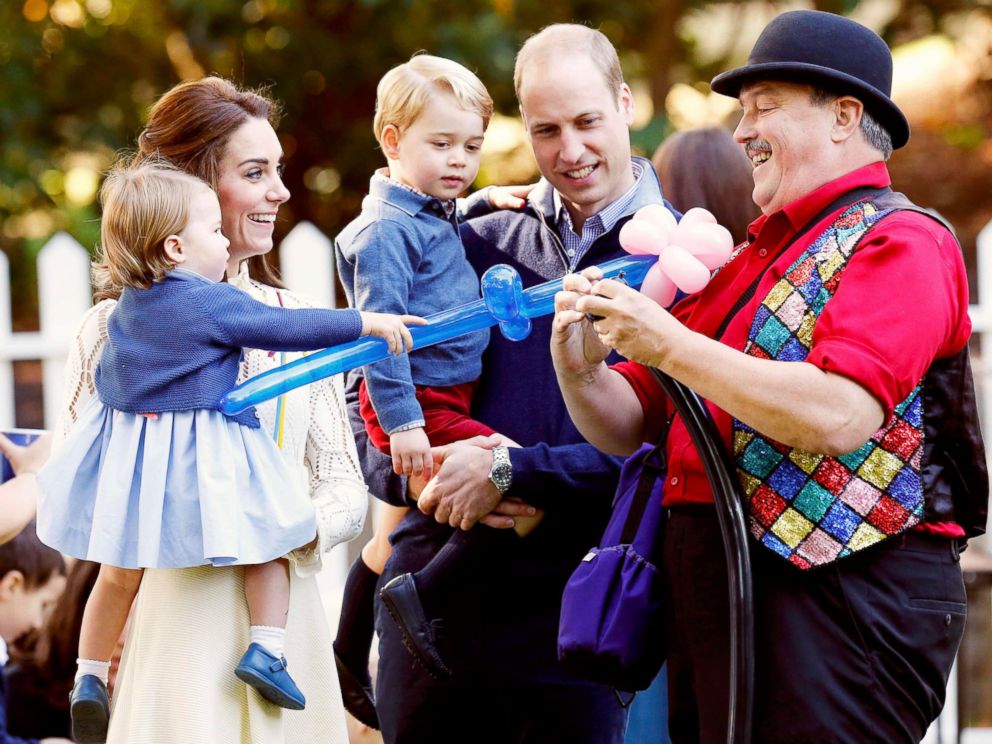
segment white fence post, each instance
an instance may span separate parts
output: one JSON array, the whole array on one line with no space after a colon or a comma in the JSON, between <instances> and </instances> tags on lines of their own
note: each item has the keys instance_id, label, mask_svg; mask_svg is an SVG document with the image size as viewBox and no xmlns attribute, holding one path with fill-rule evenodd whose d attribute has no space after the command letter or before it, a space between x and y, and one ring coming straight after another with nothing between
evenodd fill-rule
<instances>
[{"instance_id":1,"label":"white fence post","mask_svg":"<svg viewBox=\"0 0 992 744\"><path fill-rule=\"evenodd\" d=\"M9 350L13 346L9 262L5 254L0 250L0 356L0 414L0 428L5 429L13 428L15 421L15 407L12 362L8 356Z\"/></svg>"},{"instance_id":2,"label":"white fence post","mask_svg":"<svg viewBox=\"0 0 992 744\"><path fill-rule=\"evenodd\" d=\"M38 262L40 332L13 332L11 322L9 261L0 252L0 428L12 428L15 424L16 407L14 397L13 363L20 360L41 360L43 369L43 400L45 427L50 429L54 424L62 394L62 380L68 347L80 318L90 305L89 257L85 249L66 233L58 233L39 251Z\"/></svg>"},{"instance_id":3,"label":"white fence post","mask_svg":"<svg viewBox=\"0 0 992 744\"><path fill-rule=\"evenodd\" d=\"M324 307L335 307L335 267L333 243L310 222L300 222L283 240L280 247L280 265L282 278L289 289Z\"/></svg>"},{"instance_id":4,"label":"white fence post","mask_svg":"<svg viewBox=\"0 0 992 744\"><path fill-rule=\"evenodd\" d=\"M90 259L87 250L66 233L58 233L39 251L38 264L40 330L45 351L43 359L43 394L45 427L50 429L55 425L64 386L64 370L68 349L79 321L91 304Z\"/></svg>"},{"instance_id":5,"label":"white fence post","mask_svg":"<svg viewBox=\"0 0 992 744\"><path fill-rule=\"evenodd\" d=\"M981 337L981 355L976 366L976 385L981 401L981 412L983 427L988 431L992 425L992 362L992 340L986 339L984 335L992 331L992 256L992 221L978 233L976 244L976 258L978 303L970 305L969 311L973 326L973 332Z\"/></svg>"}]
</instances>

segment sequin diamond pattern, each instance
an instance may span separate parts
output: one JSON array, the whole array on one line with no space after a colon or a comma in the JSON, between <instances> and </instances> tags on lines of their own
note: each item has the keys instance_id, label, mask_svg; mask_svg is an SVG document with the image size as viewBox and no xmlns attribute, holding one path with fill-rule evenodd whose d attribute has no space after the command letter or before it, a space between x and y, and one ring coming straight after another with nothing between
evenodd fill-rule
<instances>
[{"instance_id":1,"label":"sequin diamond pattern","mask_svg":"<svg viewBox=\"0 0 992 744\"><path fill-rule=\"evenodd\" d=\"M828 564L903 531L921 521L924 505L920 470L923 440L921 389L918 385L897 408L889 421L856 451L835 458L791 448L765 437L735 419L734 424L734 449L738 474L748 510L751 532L762 544L803 570ZM836 290L844 268L862 236L891 210L879 210L869 201L850 206L791 266L763 300L755 316L744 352L756 357L790 361L804 361L809 353L815 322Z\"/></svg>"}]
</instances>

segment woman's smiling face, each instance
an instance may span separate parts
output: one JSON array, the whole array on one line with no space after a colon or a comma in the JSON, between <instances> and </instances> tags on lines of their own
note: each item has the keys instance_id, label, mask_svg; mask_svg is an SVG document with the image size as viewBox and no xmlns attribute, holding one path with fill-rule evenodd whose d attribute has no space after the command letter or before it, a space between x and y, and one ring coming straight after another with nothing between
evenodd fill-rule
<instances>
[{"instance_id":1,"label":"woman's smiling face","mask_svg":"<svg viewBox=\"0 0 992 744\"><path fill-rule=\"evenodd\" d=\"M221 161L217 189L221 208L224 235L230 240L229 274L235 273L240 262L252 256L264 254L272 250L274 225L279 207L291 196L282 181L282 164L283 152L276 133L268 121L258 118L250 118L230 136Z\"/></svg>"}]
</instances>

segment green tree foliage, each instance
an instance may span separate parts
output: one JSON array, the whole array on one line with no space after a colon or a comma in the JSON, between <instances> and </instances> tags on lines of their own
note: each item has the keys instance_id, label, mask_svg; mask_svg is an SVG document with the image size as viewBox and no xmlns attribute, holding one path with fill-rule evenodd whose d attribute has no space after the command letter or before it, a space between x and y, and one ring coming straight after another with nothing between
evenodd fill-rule
<instances>
[{"instance_id":1,"label":"green tree foliage","mask_svg":"<svg viewBox=\"0 0 992 744\"><path fill-rule=\"evenodd\" d=\"M0 247L9 255L19 278L15 315L32 312L32 267L35 250L56 230L67 230L88 247L98 242L97 176L120 151L132 146L152 102L178 81L216 72L248 86L266 86L286 110L279 129L288 158L287 183L294 196L282 213L280 234L301 219L311 220L330 235L357 213L371 171L382 163L371 132L376 82L386 70L420 50L457 59L481 75L503 114L516 115L511 74L515 52L526 37L551 22L577 21L600 27L621 51L626 77L644 82L659 113L664 111L665 96L676 81L701 84L727 65L739 63L753 40L739 25L749 12L774 12L766 3L706 2L699 0L414 0L8 0L0 4L0 59L4 83L0 88ZM944 16L968 4L944 0L938 4L905 2L883 32L892 42L930 33ZM653 150L667 127L663 115L633 136L642 151ZM716 8L730 14L729 24L685 23ZM844 13L856 8L857 0L817 0L817 7ZM969 139L982 141L988 129L980 126Z\"/></svg>"},{"instance_id":2,"label":"green tree foliage","mask_svg":"<svg viewBox=\"0 0 992 744\"><path fill-rule=\"evenodd\" d=\"M457 59L479 73L504 113L516 114L511 77L515 51L527 36L550 22L577 20L599 26L627 53L624 62L629 74L642 75L645 62L639 49L658 39L634 32L651 25L660 3L479 0L416 2L409 0L14 0L0 4L0 54L5 84L0 87L0 125L4 140L0 160L0 247L22 265L54 230L66 230L91 247L99 238L92 174L106 168L117 152L132 146L148 109L158 95L178 81L216 72L250 86L266 86L285 107L280 132L289 160L287 180L294 197L285 210L284 226L309 218L331 234L357 212L370 172L382 162L371 133L376 81L386 70L420 50Z\"/></svg>"}]
</instances>

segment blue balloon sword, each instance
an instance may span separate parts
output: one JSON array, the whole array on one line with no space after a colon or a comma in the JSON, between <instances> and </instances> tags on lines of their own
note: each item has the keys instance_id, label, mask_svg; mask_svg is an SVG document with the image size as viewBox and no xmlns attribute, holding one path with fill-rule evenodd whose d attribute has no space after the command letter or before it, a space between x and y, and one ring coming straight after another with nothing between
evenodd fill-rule
<instances>
[{"instance_id":1,"label":"blue balloon sword","mask_svg":"<svg viewBox=\"0 0 992 744\"><path fill-rule=\"evenodd\" d=\"M504 336L511 340L524 340L531 332L531 319L554 313L554 295L563 287L560 279L549 281L524 290L518 272L508 265L500 264L487 269L481 280L482 299L426 317L427 325L410 327L415 349L423 348L471 332L498 325ZM219 407L225 414L232 415L294 389L349 370L389 358L388 346L384 339L367 337L353 342L328 348L256 376L231 389L221 399ZM599 265L604 278L620 278L633 287L639 287L656 259L655 255L634 255L616 259Z\"/></svg>"}]
</instances>

